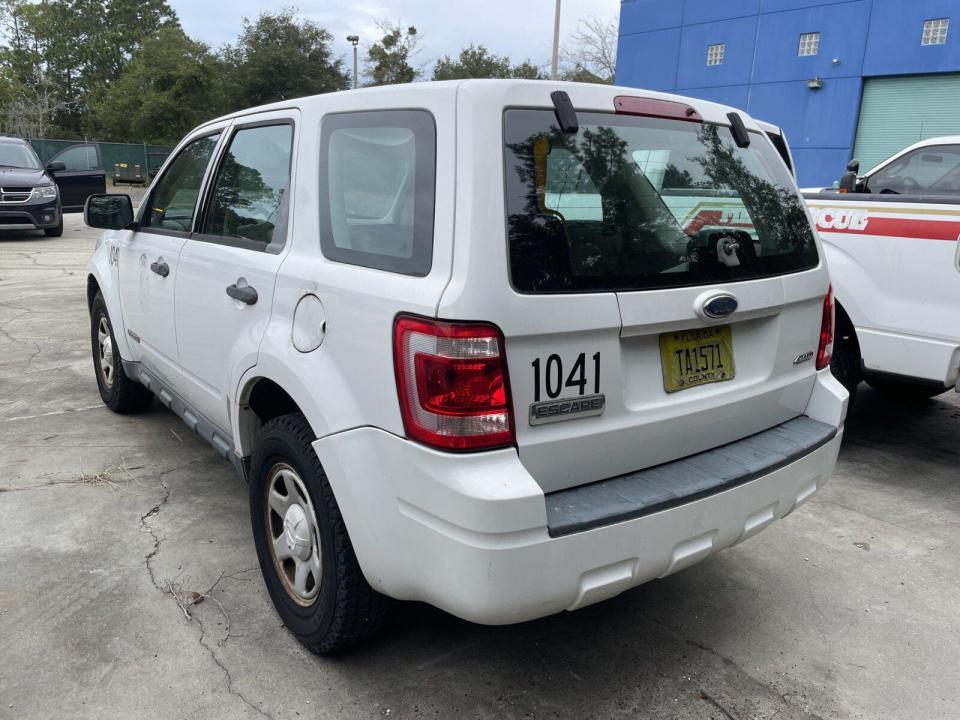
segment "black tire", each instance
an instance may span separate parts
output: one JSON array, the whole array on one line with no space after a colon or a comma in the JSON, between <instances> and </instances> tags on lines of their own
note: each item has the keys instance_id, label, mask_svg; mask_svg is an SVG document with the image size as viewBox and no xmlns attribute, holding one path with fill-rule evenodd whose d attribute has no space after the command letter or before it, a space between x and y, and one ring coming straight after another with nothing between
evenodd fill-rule
<instances>
[{"instance_id":1,"label":"black tire","mask_svg":"<svg viewBox=\"0 0 960 720\"><path fill-rule=\"evenodd\" d=\"M105 405L113 411L120 414L141 412L150 407L154 395L145 387L138 382L128 377L124 371L120 354L117 348L111 321L102 294L97 292L91 307L91 341L94 369L101 398ZM110 338L108 353L112 361L111 373L105 373L104 368L106 364L102 361L100 340L101 322L105 322L106 331Z\"/></svg>"},{"instance_id":2,"label":"black tire","mask_svg":"<svg viewBox=\"0 0 960 720\"><path fill-rule=\"evenodd\" d=\"M861 367L861 358L859 345L854 328L845 314L838 309L836 316L836 328L833 351L830 367L832 374L849 392L849 398L848 407L852 407L856 397L858 386L863 379Z\"/></svg>"},{"instance_id":3,"label":"black tire","mask_svg":"<svg viewBox=\"0 0 960 720\"><path fill-rule=\"evenodd\" d=\"M887 378L875 377L867 377L866 382L879 393L895 401L910 403L923 402L946 392L950 387L939 387L935 385L915 383Z\"/></svg>"},{"instance_id":4,"label":"black tire","mask_svg":"<svg viewBox=\"0 0 960 720\"><path fill-rule=\"evenodd\" d=\"M59 222L56 226L49 228L45 228L44 231L46 237L58 237L62 236L63 232L63 219L61 214Z\"/></svg>"},{"instance_id":5,"label":"black tire","mask_svg":"<svg viewBox=\"0 0 960 720\"><path fill-rule=\"evenodd\" d=\"M311 445L315 437L304 416L298 412L277 417L264 425L252 456L250 472L250 506L253 535L263 577L276 610L287 628L313 653L326 654L347 648L373 635L385 624L391 613L393 601L371 589L362 573L337 503L323 469ZM277 532L287 535L275 525L280 514L269 508L268 492L280 467L292 470L300 480L309 497L305 507L312 504L319 538L320 578L313 600L295 599L295 591L289 588L291 580L282 578L283 563L293 562L292 557L285 560L275 559L272 547Z\"/></svg>"}]
</instances>

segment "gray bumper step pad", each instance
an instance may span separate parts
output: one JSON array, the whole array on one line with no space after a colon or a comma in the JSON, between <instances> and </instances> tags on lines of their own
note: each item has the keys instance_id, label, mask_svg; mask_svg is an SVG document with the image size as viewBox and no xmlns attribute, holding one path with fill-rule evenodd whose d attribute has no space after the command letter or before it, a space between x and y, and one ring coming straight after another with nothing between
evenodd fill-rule
<instances>
[{"instance_id":1,"label":"gray bumper step pad","mask_svg":"<svg viewBox=\"0 0 960 720\"><path fill-rule=\"evenodd\" d=\"M636 518L705 497L742 484L773 472L803 457L832 440L837 435L837 428L801 415L794 419L744 439L707 451L654 467L609 479L550 493L545 496L549 536L556 537Z\"/></svg>"}]
</instances>

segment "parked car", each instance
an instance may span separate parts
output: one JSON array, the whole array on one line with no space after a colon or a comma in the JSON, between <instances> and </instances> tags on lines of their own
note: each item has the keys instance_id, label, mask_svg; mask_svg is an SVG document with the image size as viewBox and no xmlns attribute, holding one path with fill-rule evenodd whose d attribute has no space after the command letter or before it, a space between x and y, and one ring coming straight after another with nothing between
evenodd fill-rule
<instances>
[{"instance_id":1,"label":"parked car","mask_svg":"<svg viewBox=\"0 0 960 720\"><path fill-rule=\"evenodd\" d=\"M841 192L831 189L804 194L823 242L830 268L837 305L837 333L833 358L834 372L852 394L862 379L881 392L905 399L928 398L960 386L960 168L960 136L928 139L906 148L858 178L859 163L852 161Z\"/></svg>"},{"instance_id":2,"label":"parked car","mask_svg":"<svg viewBox=\"0 0 960 720\"><path fill-rule=\"evenodd\" d=\"M91 196L85 221L104 230L87 269L93 361L102 400L117 413L144 410L156 396L212 444L248 479L254 540L267 589L284 624L314 652L335 651L375 631L391 598L425 601L470 621L505 625L585 606L678 571L755 534L808 500L832 473L843 430L847 393L829 372L834 310L825 260L792 177L753 119L709 102L626 88L507 80L430 83L327 94L240 112L199 126L177 146L135 214L127 196Z\"/></svg>"},{"instance_id":3,"label":"parked car","mask_svg":"<svg viewBox=\"0 0 960 720\"><path fill-rule=\"evenodd\" d=\"M63 228L60 195L52 175L63 168L58 164L51 164L44 168L32 148L26 141L16 138L0 137L0 230L43 230L48 237L62 236Z\"/></svg>"}]
</instances>

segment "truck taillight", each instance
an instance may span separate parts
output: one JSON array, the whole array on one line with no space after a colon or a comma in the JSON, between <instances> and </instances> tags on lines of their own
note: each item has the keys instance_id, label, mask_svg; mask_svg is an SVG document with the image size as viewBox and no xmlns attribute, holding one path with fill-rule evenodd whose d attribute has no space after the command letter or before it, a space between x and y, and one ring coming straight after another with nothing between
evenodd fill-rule
<instances>
[{"instance_id":1,"label":"truck taillight","mask_svg":"<svg viewBox=\"0 0 960 720\"><path fill-rule=\"evenodd\" d=\"M828 367L831 363L834 339L835 313L831 287L829 287L823 304L822 319L816 363L817 370L821 370Z\"/></svg>"},{"instance_id":2,"label":"truck taillight","mask_svg":"<svg viewBox=\"0 0 960 720\"><path fill-rule=\"evenodd\" d=\"M515 437L503 336L496 326L483 323L457 323L400 315L394 323L394 360L400 408L406 434L410 438L439 449L458 451L469 451L505 447L515 444Z\"/></svg>"}]
</instances>

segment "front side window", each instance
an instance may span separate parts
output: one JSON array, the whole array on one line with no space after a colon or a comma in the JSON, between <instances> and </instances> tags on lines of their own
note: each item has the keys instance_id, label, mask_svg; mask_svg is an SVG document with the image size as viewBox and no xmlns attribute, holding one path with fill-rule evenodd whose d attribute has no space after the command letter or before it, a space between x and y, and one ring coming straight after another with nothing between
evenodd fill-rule
<instances>
[{"instance_id":1,"label":"front side window","mask_svg":"<svg viewBox=\"0 0 960 720\"><path fill-rule=\"evenodd\" d=\"M100 165L96 146L90 145L79 145L68 148L52 158L50 162L59 161L64 163L67 171L85 171L99 169Z\"/></svg>"},{"instance_id":2,"label":"front side window","mask_svg":"<svg viewBox=\"0 0 960 720\"><path fill-rule=\"evenodd\" d=\"M720 65L723 63L725 52L725 44L717 44L709 45L707 51L707 66L713 66Z\"/></svg>"},{"instance_id":3,"label":"front side window","mask_svg":"<svg viewBox=\"0 0 960 720\"><path fill-rule=\"evenodd\" d=\"M148 208L141 221L143 227L180 232L190 232L203 179L219 137L219 132L192 141L182 149L156 184L150 196Z\"/></svg>"},{"instance_id":4,"label":"front side window","mask_svg":"<svg viewBox=\"0 0 960 720\"><path fill-rule=\"evenodd\" d=\"M954 196L960 196L960 148L953 146L932 146L915 150L894 161L871 176L867 182L867 191L871 193L886 194Z\"/></svg>"},{"instance_id":5,"label":"front side window","mask_svg":"<svg viewBox=\"0 0 960 720\"><path fill-rule=\"evenodd\" d=\"M210 198L209 208L201 231L203 235L221 238L243 247L261 250L282 247L286 234L293 132L293 124L283 124L240 128L234 135L220 165Z\"/></svg>"},{"instance_id":6,"label":"front side window","mask_svg":"<svg viewBox=\"0 0 960 720\"><path fill-rule=\"evenodd\" d=\"M327 116L322 122L321 137L320 198L321 246L324 256L335 261L417 276L428 275L432 263L433 227L436 163L436 132L432 115L424 110L344 113Z\"/></svg>"},{"instance_id":7,"label":"front side window","mask_svg":"<svg viewBox=\"0 0 960 720\"><path fill-rule=\"evenodd\" d=\"M807 56L815 56L818 54L820 41L820 32L813 32L811 33L804 33L800 35L798 55L802 57Z\"/></svg>"},{"instance_id":8,"label":"front side window","mask_svg":"<svg viewBox=\"0 0 960 720\"><path fill-rule=\"evenodd\" d=\"M928 20L924 22L921 44L925 46L930 45L941 45L946 43L949 25L949 18L936 19Z\"/></svg>"},{"instance_id":9,"label":"front side window","mask_svg":"<svg viewBox=\"0 0 960 720\"><path fill-rule=\"evenodd\" d=\"M559 131L553 111L516 109L505 112L506 205L511 281L517 290L525 293L626 291L732 282L795 272L815 267L820 260L802 200L782 159L760 133L752 133L749 148L738 148L728 127L703 123L602 113L578 113L579 131L571 135Z\"/></svg>"}]
</instances>

